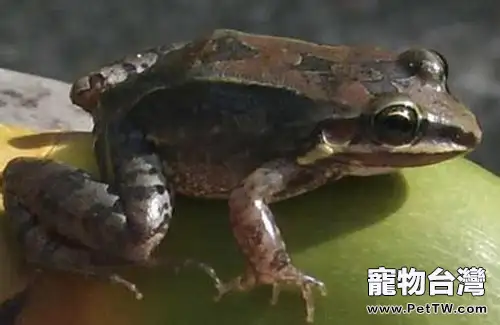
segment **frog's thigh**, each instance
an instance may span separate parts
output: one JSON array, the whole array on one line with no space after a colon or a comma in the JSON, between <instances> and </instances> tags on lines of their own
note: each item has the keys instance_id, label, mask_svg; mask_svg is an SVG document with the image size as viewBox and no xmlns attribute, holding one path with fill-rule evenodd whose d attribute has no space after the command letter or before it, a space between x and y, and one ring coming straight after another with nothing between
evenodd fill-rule
<instances>
[{"instance_id":1,"label":"frog's thigh","mask_svg":"<svg viewBox=\"0 0 500 325\"><path fill-rule=\"evenodd\" d=\"M110 256L106 256L99 252L82 247L78 248L69 246L57 239L52 237L41 225L37 224L36 217L23 207L17 199L10 193L4 193L4 200L5 210L9 216L18 240L24 249L26 261L40 266L56 270L65 271L98 277L124 286L135 294L139 300L142 296L134 284L126 280L114 273L96 266L100 264L109 264L112 260Z\"/></svg>"},{"instance_id":2,"label":"frog's thigh","mask_svg":"<svg viewBox=\"0 0 500 325\"><path fill-rule=\"evenodd\" d=\"M14 200L26 209L28 213L35 217L36 224L47 229L61 238L70 239L75 244L105 253L109 256L119 257L126 261L136 263L148 261L151 251L160 241L164 233L162 228L148 237L138 239L125 213L119 196L111 191L108 185L92 179L89 174L84 171L71 166L52 161L33 158L17 158L9 162L5 169L3 189L7 214L13 218L9 201ZM151 210L151 214L142 216L145 221L154 215L164 213L161 206Z\"/></svg>"}]
</instances>

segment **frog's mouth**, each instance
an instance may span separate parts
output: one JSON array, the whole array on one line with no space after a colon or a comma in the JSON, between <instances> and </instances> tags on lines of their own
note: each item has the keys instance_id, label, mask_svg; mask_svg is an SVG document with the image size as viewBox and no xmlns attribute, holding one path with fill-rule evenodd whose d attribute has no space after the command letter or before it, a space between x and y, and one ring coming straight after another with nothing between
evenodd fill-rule
<instances>
[{"instance_id":1,"label":"frog's mouth","mask_svg":"<svg viewBox=\"0 0 500 325\"><path fill-rule=\"evenodd\" d=\"M336 162L347 165L354 165L375 168L401 168L425 166L434 164L460 156L467 154L467 152L461 151L448 151L450 152L430 153L398 153L384 152L362 153L351 153L339 154L332 157Z\"/></svg>"}]
</instances>

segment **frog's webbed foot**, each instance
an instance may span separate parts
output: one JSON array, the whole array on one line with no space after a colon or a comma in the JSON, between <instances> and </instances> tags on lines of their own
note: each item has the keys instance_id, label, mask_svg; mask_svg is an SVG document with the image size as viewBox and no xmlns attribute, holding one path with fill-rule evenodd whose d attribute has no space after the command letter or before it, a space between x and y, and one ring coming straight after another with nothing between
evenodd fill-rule
<instances>
[{"instance_id":1,"label":"frog's webbed foot","mask_svg":"<svg viewBox=\"0 0 500 325\"><path fill-rule=\"evenodd\" d=\"M215 299L218 300L225 294L232 291L244 291L249 290L258 285L265 284L273 286L272 304L277 303L280 290L287 285L299 289L305 302L307 321L313 322L314 310L313 288L318 288L322 295L326 295L325 285L320 281L306 274L292 264L279 230L275 222L274 217L266 202L270 200L273 196L286 188L290 181L295 180L302 170L292 162L278 161L266 165L253 172L243 183L243 184L232 192L229 200L231 224L239 246L246 256L248 265L245 274L218 286L218 294ZM322 184L327 180L320 177L312 177L307 186L316 187Z\"/></svg>"},{"instance_id":2,"label":"frog's webbed foot","mask_svg":"<svg viewBox=\"0 0 500 325\"><path fill-rule=\"evenodd\" d=\"M98 252L82 248L71 247L55 239L41 226L36 223L36 217L20 204L17 199L13 197L11 193L4 193L4 202L5 208L8 212L19 241L23 245L25 252L25 258L27 262L44 267L80 274L87 276L91 276L123 286L135 295L136 299L142 299L142 293L137 289L136 285L120 276L103 268L96 267L100 260L106 260L111 263L113 258L104 256Z\"/></svg>"},{"instance_id":3,"label":"frog's webbed foot","mask_svg":"<svg viewBox=\"0 0 500 325\"><path fill-rule=\"evenodd\" d=\"M318 289L322 296L326 296L327 292L326 287L323 282L311 276L304 274L293 266L291 265L285 269L280 271L279 275L274 279L271 303L273 305L277 304L280 292L283 287L291 286L292 287L297 287L301 290L302 297L306 305L306 321L312 323L314 319L314 310L315 312L313 290L314 288Z\"/></svg>"},{"instance_id":4,"label":"frog's webbed foot","mask_svg":"<svg viewBox=\"0 0 500 325\"><path fill-rule=\"evenodd\" d=\"M217 286L218 293L215 297L215 301L219 301L224 295L231 292L244 291L248 291L260 284L271 284L273 288L270 303L273 305L277 304L280 292L284 288L298 288L306 305L306 321L310 323L314 322L314 302L313 289L317 288L322 296L326 296L327 292L324 283L314 278L303 273L292 265L290 263L287 267L273 274L261 275L255 274L250 269L243 275L237 277L226 283L222 283Z\"/></svg>"}]
</instances>

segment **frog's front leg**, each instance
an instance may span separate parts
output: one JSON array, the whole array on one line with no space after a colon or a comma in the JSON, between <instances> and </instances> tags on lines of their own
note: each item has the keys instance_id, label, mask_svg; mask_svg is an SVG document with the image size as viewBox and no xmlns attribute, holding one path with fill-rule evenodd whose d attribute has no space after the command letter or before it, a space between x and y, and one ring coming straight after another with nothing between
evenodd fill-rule
<instances>
[{"instance_id":1,"label":"frog's front leg","mask_svg":"<svg viewBox=\"0 0 500 325\"><path fill-rule=\"evenodd\" d=\"M247 290L259 284L272 284L273 290L272 305L277 302L280 289L282 285L290 285L299 287L306 305L307 321L313 322L314 307L312 289L316 286L324 296L326 292L324 284L320 281L306 274L292 264L279 230L275 222L273 214L266 203L272 201L273 196L286 189L289 184L301 176L300 167L292 162L284 161L276 161L259 168L246 178L241 186L232 191L229 201L231 225L237 241L247 260L247 268L244 274L225 284L220 286L218 299L227 292L236 290L240 291ZM327 181L327 176L323 175L324 179L317 184L311 184L317 186Z\"/></svg>"}]
</instances>

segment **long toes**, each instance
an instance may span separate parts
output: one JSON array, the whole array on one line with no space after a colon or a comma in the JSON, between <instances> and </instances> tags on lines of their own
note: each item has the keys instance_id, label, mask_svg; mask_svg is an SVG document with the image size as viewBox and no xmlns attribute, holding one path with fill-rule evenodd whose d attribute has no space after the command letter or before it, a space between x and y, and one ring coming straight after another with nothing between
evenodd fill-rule
<instances>
[{"instance_id":1,"label":"long toes","mask_svg":"<svg viewBox=\"0 0 500 325\"><path fill-rule=\"evenodd\" d=\"M281 288L279 284L275 283L272 286L272 296L270 302L271 305L276 305L279 299L279 295L281 291Z\"/></svg>"},{"instance_id":2,"label":"long toes","mask_svg":"<svg viewBox=\"0 0 500 325\"><path fill-rule=\"evenodd\" d=\"M214 300L219 301L222 297L228 293L232 292L237 291L239 292L248 290L252 288L255 284L256 283L245 283L245 279L243 276L239 276L226 283L223 283L220 281L216 283L216 287L219 293L215 296Z\"/></svg>"},{"instance_id":3,"label":"long toes","mask_svg":"<svg viewBox=\"0 0 500 325\"><path fill-rule=\"evenodd\" d=\"M214 299L215 302L219 302L222 298L225 295L229 292L233 290L234 290L231 284L232 283L224 283L220 282L215 285L217 292L213 299Z\"/></svg>"},{"instance_id":4,"label":"long toes","mask_svg":"<svg viewBox=\"0 0 500 325\"><path fill-rule=\"evenodd\" d=\"M327 294L327 290L326 286L323 282L319 282L319 281L313 284L315 288L319 291L322 296L326 296Z\"/></svg>"},{"instance_id":5,"label":"long toes","mask_svg":"<svg viewBox=\"0 0 500 325\"><path fill-rule=\"evenodd\" d=\"M215 270L215 269L204 263L198 263L198 267L202 269L213 281L216 288L218 288L222 286L222 282L218 276Z\"/></svg>"},{"instance_id":6,"label":"long toes","mask_svg":"<svg viewBox=\"0 0 500 325\"><path fill-rule=\"evenodd\" d=\"M139 290L136 285L115 274L113 274L109 276L109 280L113 283L115 283L123 286L135 295L135 297L138 301L143 299L143 295Z\"/></svg>"}]
</instances>

